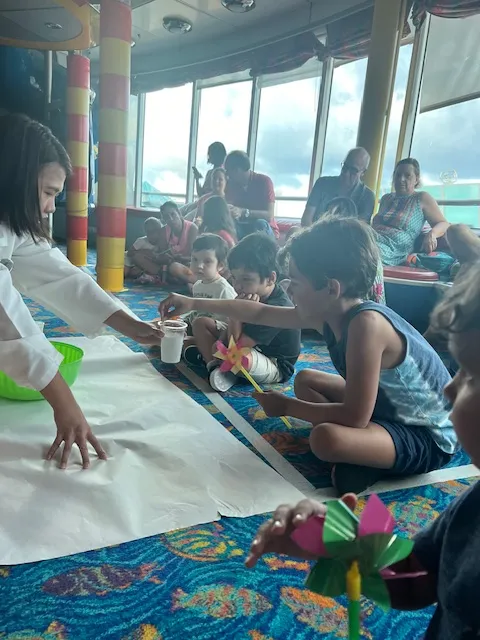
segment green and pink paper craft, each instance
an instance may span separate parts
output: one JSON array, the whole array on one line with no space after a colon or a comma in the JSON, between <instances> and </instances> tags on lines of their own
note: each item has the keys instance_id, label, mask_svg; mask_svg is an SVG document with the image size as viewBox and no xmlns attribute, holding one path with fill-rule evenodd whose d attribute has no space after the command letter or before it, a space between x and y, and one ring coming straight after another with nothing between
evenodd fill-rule
<instances>
[{"instance_id":1,"label":"green and pink paper craft","mask_svg":"<svg viewBox=\"0 0 480 640\"><path fill-rule=\"evenodd\" d=\"M393 579L418 577L426 573L398 573L388 568L409 556L413 548L413 541L399 537L394 532L394 519L384 504L375 494L369 497L359 519L341 500L328 502L326 516L314 516L294 531L291 537L300 548L319 558L309 575L306 584L309 589L319 594L334 598L347 593L349 600L349 639L354 640L360 639L360 593L388 611L390 605L390 599L386 581Z\"/></svg>"}]
</instances>

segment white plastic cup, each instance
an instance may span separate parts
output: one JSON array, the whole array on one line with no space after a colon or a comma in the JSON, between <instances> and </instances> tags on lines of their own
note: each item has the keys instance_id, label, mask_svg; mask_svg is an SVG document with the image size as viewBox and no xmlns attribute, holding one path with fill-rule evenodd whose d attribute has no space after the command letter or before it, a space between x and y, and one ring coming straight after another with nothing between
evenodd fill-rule
<instances>
[{"instance_id":1,"label":"white plastic cup","mask_svg":"<svg viewBox=\"0 0 480 640\"><path fill-rule=\"evenodd\" d=\"M163 363L172 364L180 363L181 358L184 338L187 327L187 323L181 320L165 320L161 325L164 335L161 341L161 359Z\"/></svg>"}]
</instances>

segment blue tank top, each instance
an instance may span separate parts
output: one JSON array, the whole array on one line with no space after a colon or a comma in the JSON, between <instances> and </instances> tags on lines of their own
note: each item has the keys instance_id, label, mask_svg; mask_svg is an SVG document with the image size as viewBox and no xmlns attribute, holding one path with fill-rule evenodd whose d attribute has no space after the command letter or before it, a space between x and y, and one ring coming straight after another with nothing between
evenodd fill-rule
<instances>
[{"instance_id":1,"label":"blue tank top","mask_svg":"<svg viewBox=\"0 0 480 640\"><path fill-rule=\"evenodd\" d=\"M382 369L380 374L378 395L371 420L395 422L414 428L419 426L428 428L439 448L448 453L454 453L457 447L457 438L449 417L451 407L444 397L444 388L451 379L447 370L439 356L419 332L389 307L368 301L353 307L347 314L344 320L341 338L338 342L328 324L324 325L323 334L333 363L339 374L346 380L346 356L349 324L355 316L364 311L375 311L383 315L406 342L406 353L403 362L392 369Z\"/></svg>"}]
</instances>

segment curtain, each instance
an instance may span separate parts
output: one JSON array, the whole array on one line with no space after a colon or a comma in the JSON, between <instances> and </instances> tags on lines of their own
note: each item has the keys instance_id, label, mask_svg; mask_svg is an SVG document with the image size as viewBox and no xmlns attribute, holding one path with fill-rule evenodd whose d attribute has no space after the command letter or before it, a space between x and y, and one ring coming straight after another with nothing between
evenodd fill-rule
<instances>
[{"instance_id":1,"label":"curtain","mask_svg":"<svg viewBox=\"0 0 480 640\"><path fill-rule=\"evenodd\" d=\"M440 17L451 18L465 18L480 13L480 0L415 0L412 12L412 16L413 22L416 28L420 27L425 19L427 12Z\"/></svg>"},{"instance_id":2,"label":"curtain","mask_svg":"<svg viewBox=\"0 0 480 640\"><path fill-rule=\"evenodd\" d=\"M196 63L176 68L167 69L134 75L132 79L132 92L136 93L154 91L169 87L179 86L191 82L228 74L249 70L251 77L288 71L298 68L313 57L324 58L324 47L311 31L305 33L247 51L240 52L211 61Z\"/></svg>"},{"instance_id":3,"label":"curtain","mask_svg":"<svg viewBox=\"0 0 480 640\"><path fill-rule=\"evenodd\" d=\"M327 25L327 54L334 58L342 60L354 60L366 57L368 56L373 21L374 8L373 6L331 23ZM410 28L407 21L405 23L402 38L407 37L410 33ZM408 17L410 7L408 7L407 15Z\"/></svg>"}]
</instances>

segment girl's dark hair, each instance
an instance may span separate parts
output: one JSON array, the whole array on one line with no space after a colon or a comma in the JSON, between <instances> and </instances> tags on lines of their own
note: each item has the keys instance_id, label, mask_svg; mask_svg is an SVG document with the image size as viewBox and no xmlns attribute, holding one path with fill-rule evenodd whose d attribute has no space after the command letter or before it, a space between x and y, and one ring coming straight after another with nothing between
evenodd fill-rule
<instances>
[{"instance_id":1,"label":"girl's dark hair","mask_svg":"<svg viewBox=\"0 0 480 640\"><path fill-rule=\"evenodd\" d=\"M217 233L222 230L228 232L236 242L236 229L227 204L224 198L220 196L212 196L205 202L203 210L203 220L199 230L199 235L206 232L211 233Z\"/></svg>"},{"instance_id":2,"label":"girl's dark hair","mask_svg":"<svg viewBox=\"0 0 480 640\"><path fill-rule=\"evenodd\" d=\"M208 148L208 154L211 161L215 167L219 167L223 165L226 157L227 153L226 149L223 143L219 142L213 142Z\"/></svg>"},{"instance_id":3,"label":"girl's dark hair","mask_svg":"<svg viewBox=\"0 0 480 640\"><path fill-rule=\"evenodd\" d=\"M312 227L305 229L292 237L287 246L291 257L300 273L311 282L312 286L317 290L323 289L329 279L335 279L344 285L343 297L348 298L365 298L373 286L379 260L379 252L372 229L363 222L353 218L337 218L333 216L328 216L315 223Z\"/></svg>"},{"instance_id":4,"label":"girl's dark hair","mask_svg":"<svg viewBox=\"0 0 480 640\"><path fill-rule=\"evenodd\" d=\"M39 174L44 166L53 163L58 163L69 177L72 172L71 162L65 149L48 127L22 114L9 114L0 117L0 156L1 160L0 179L0 221L18 236L29 234L35 242L41 239L48 239L49 235L43 225L39 195Z\"/></svg>"},{"instance_id":5,"label":"girl's dark hair","mask_svg":"<svg viewBox=\"0 0 480 640\"><path fill-rule=\"evenodd\" d=\"M432 314L431 323L432 329L449 334L463 333L472 330L480 330L480 261L468 266L462 267L462 271L457 277L454 284L446 293Z\"/></svg>"},{"instance_id":6,"label":"girl's dark hair","mask_svg":"<svg viewBox=\"0 0 480 640\"><path fill-rule=\"evenodd\" d=\"M400 166L405 165L411 165L418 180L420 180L421 174L419 162L416 159L409 157L402 159L396 164L394 172L395 173Z\"/></svg>"},{"instance_id":7,"label":"girl's dark hair","mask_svg":"<svg viewBox=\"0 0 480 640\"><path fill-rule=\"evenodd\" d=\"M162 214L168 209L174 209L180 216L180 213L178 205L174 201L170 200L163 203L160 207L160 213Z\"/></svg>"}]
</instances>

